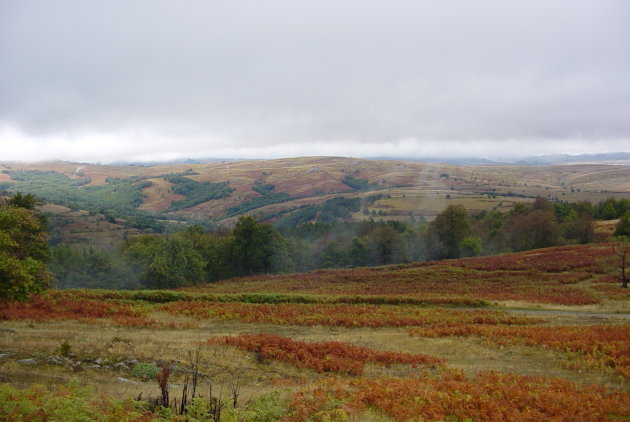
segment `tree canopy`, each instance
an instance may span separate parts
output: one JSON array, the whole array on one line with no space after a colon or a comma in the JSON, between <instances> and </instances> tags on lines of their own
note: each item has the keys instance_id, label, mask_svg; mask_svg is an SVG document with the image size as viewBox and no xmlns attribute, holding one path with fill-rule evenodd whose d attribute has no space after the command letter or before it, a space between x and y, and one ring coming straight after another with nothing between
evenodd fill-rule
<instances>
[{"instance_id":1,"label":"tree canopy","mask_svg":"<svg viewBox=\"0 0 630 422\"><path fill-rule=\"evenodd\" d=\"M47 241L47 231L46 218L34 209L39 202L33 195L17 195L0 206L0 299L19 300L26 300L33 294L39 293L50 286L52 277L45 267L49 252Z\"/></svg>"}]
</instances>

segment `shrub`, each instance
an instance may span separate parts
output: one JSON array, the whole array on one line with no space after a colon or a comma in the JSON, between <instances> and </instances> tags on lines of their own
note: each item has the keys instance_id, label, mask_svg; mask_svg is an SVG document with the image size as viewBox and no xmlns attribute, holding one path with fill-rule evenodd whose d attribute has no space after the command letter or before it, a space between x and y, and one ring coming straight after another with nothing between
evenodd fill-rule
<instances>
[{"instance_id":1,"label":"shrub","mask_svg":"<svg viewBox=\"0 0 630 422\"><path fill-rule=\"evenodd\" d=\"M144 381L148 381L156 378L158 372L158 368L156 365L149 363L139 363L134 366L131 372L131 375Z\"/></svg>"},{"instance_id":2,"label":"shrub","mask_svg":"<svg viewBox=\"0 0 630 422\"><path fill-rule=\"evenodd\" d=\"M71 347L70 343L66 340L64 340L60 345L59 349L59 353L64 357L68 357L71 353Z\"/></svg>"}]
</instances>

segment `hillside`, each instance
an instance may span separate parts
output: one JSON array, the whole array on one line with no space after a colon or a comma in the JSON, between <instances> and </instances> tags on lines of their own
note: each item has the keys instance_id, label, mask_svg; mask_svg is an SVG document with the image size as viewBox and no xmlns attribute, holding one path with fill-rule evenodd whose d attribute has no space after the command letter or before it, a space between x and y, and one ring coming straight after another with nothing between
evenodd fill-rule
<instances>
[{"instance_id":1,"label":"hillside","mask_svg":"<svg viewBox=\"0 0 630 422\"><path fill-rule=\"evenodd\" d=\"M0 188L10 191L25 191L34 193L53 203L83 209L107 210L113 207L121 217L131 212L144 211L174 217L213 221L230 225L237 215L252 214L263 220L273 220L291 212L296 213L309 206L320 206L334 197L361 198L360 209L350 209L352 218L358 220L376 216L389 219L432 218L449 204L461 203L471 211L497 208L504 211L518 201L530 201L537 196L570 201L588 200L595 202L613 196L630 198L630 167L620 165L584 164L538 167L502 165L463 166L440 164L330 157L308 157L304 158L198 164L181 164L146 166L122 166L83 164L59 162L47 163L1 163Z\"/></svg>"},{"instance_id":2,"label":"hillside","mask_svg":"<svg viewBox=\"0 0 630 422\"><path fill-rule=\"evenodd\" d=\"M329 270L276 276L240 278L181 290L54 290L29 302L0 302L0 365L5 403L26 403L20 407L2 406L0 416L21 409L61 406L71 409L97 407L99 414L129 415L134 408L97 402L96 397L123 399L142 397L146 409L156 410L156 403L177 409L199 382L210 400L239 412L274 408L279 420L296 421L315 420L328 412L342 420L406 420L420 416L427 420L496 420L497 408L513 420L613 421L629 419L630 363L627 356L630 340L628 291L619 286L616 261L610 244L547 248L514 254L348 270ZM161 400L155 376L160 370L171 395ZM93 397L75 386L77 377L94 391ZM21 392L36 380L44 386Z\"/></svg>"},{"instance_id":3,"label":"hillside","mask_svg":"<svg viewBox=\"0 0 630 422\"><path fill-rule=\"evenodd\" d=\"M620 288L617 260L611 244L593 244L539 249L524 252L491 256L415 263L366 268L317 270L305 273L247 277L221 281L215 283L187 288L182 291L207 294L239 294L252 293L276 295L333 295L351 297L348 302L383 303L450 303L462 305L479 299L509 307L526 305L544 308L561 308L565 306L580 306L584 309L597 310L601 312L618 311L630 312L630 292Z\"/></svg>"}]
</instances>

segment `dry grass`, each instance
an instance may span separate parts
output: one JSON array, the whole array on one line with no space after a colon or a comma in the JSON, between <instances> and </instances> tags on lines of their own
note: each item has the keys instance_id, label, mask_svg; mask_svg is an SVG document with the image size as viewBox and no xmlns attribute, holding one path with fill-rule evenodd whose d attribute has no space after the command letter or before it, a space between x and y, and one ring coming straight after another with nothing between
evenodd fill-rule
<instances>
[{"instance_id":1,"label":"dry grass","mask_svg":"<svg viewBox=\"0 0 630 422\"><path fill-rule=\"evenodd\" d=\"M499 347L487 344L476 338L444 338L430 339L410 337L404 328L358 328L281 326L266 324L247 324L236 322L200 321L197 327L184 329L155 329L118 327L105 323L97 325L66 321L46 323L3 322L0 333L0 353L10 353L11 356L0 359L1 380L22 387L36 382L48 385L63 384L76 377L82 384L92 385L95 391L122 398L134 397L142 392L144 396L157 394L157 387L152 383L129 384L116 381L118 377L131 378L128 372L89 368L75 371L68 367L42 363L44 357L58 354L61 343L67 341L78 359L137 359L144 362L165 361L183 368L188 365L190 351L200 350L201 372L207 375L201 388L208 388L207 381L212 381L215 394L220 390L226 391L237 375L241 377L243 401L284 385L302 385L322 378L311 370L299 370L287 364L274 361L258 363L254 355L230 347L208 346L205 341L210 337L262 332L281 335L304 341L339 341L368 347L377 350L427 354L446 359L448 366L461 369L470 374L485 370L494 370L525 375L544 375L568 379L583 384L600 384L617 389L630 390L630 382L614 376L591 371L572 371L564 368L561 354L546 349L523 346ZM367 365L366 376L411 376L419 371L407 365L384 367ZM183 373L175 373L172 379L173 394L177 394L183 380ZM580 322L582 317L578 315L562 315L554 323ZM19 365L16 359L35 357L40 363L33 365ZM156 318L171 318L154 314Z\"/></svg>"},{"instance_id":2,"label":"dry grass","mask_svg":"<svg viewBox=\"0 0 630 422\"><path fill-rule=\"evenodd\" d=\"M144 362L164 361L182 368L189 367L189 352L200 349L200 371L206 375L203 382L212 381L215 395L222 388L225 392L238 374L241 378L244 400L273 389L276 380L289 380L294 383L307 379L314 380L318 376L279 362L270 362L263 365L257 363L252 355L235 349L216 346L207 346L205 340L212 336L237 334L247 328L242 325L226 324L207 324L198 329L176 330L134 329L100 325L97 330L93 325L68 322L53 323L27 323L3 324L3 328L12 329L16 332L0 332L0 352L12 354L0 360L0 372L4 381L22 387L37 383L48 385L64 384L75 378L83 384L92 386L96 392L122 398L136 397L140 393L157 395L157 385L150 383L129 384L117 381L117 377L132 378L127 371L88 368L76 371L64 366L42 363L45 356L59 355L59 345L66 340L71 346L71 351L78 360L105 358L113 361L135 359ZM171 379L173 391L177 392L183 382L183 373L175 372ZM36 358L40 363L33 365L20 365L16 361L24 358Z\"/></svg>"},{"instance_id":3,"label":"dry grass","mask_svg":"<svg viewBox=\"0 0 630 422\"><path fill-rule=\"evenodd\" d=\"M185 198L185 196L171 192L171 187L174 185L163 178L155 178L146 180L152 183L152 185L142 190L145 196L143 205L138 208L144 211L161 212L167 209L172 201L181 200Z\"/></svg>"}]
</instances>

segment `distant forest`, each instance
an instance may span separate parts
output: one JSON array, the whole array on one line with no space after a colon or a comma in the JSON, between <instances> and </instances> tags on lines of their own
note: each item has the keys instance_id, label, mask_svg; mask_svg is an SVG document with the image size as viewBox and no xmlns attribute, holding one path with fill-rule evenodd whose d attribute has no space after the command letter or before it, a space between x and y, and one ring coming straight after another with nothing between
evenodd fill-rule
<instances>
[{"instance_id":1,"label":"distant forest","mask_svg":"<svg viewBox=\"0 0 630 422\"><path fill-rule=\"evenodd\" d=\"M620 219L614 235L630 235L630 200L610 198L597 204L586 203L552 202L538 197L532 205L518 204L508 212L488 211L470 213L461 205L450 205L430 223L420 222L380 221L349 222L342 219L349 208L359 210L360 200L349 203L347 198L336 198L319 206L309 206L280 219L273 225L259 222L252 216L241 216L232 230L194 226L169 234L148 234L129 237L115 250L79 248L61 244L52 247L48 267L55 277L56 286L60 288L79 287L129 289L148 288L155 289L187 286L240 276L307 271L320 268L344 267L348 268L495 254L561 245L590 243L596 240L592 221ZM327 217L317 222L305 222L318 213Z\"/></svg>"}]
</instances>

